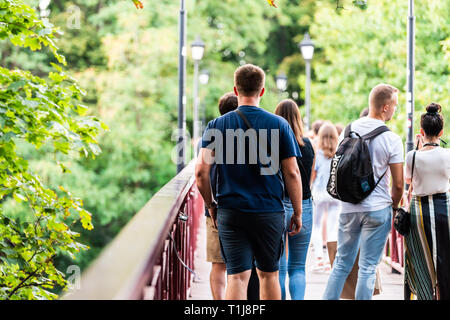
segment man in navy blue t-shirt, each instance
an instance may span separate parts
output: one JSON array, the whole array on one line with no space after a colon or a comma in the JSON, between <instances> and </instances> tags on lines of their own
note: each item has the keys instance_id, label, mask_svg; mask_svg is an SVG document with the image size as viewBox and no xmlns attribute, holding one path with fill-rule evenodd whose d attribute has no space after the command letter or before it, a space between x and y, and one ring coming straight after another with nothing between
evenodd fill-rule
<instances>
[{"instance_id":1,"label":"man in navy blue t-shirt","mask_svg":"<svg viewBox=\"0 0 450 320\"><path fill-rule=\"evenodd\" d=\"M227 269L228 279L225 299L246 299L247 286L251 271L254 256L260 283L260 299L281 299L281 294L278 276L279 261L283 248L284 217L283 194L286 187L294 208L294 213L291 220L291 235L297 234L301 229L302 197L301 179L296 158L302 156L294 135L286 120L259 108L260 99L264 93L265 74L261 68L248 64L238 68L234 73L235 92L238 97L239 106L237 111L228 113L210 122L205 130L196 168L196 178L199 190L214 222L217 223L222 253ZM209 174L213 163L217 166L217 204L211 192L210 178Z\"/></svg>"}]
</instances>

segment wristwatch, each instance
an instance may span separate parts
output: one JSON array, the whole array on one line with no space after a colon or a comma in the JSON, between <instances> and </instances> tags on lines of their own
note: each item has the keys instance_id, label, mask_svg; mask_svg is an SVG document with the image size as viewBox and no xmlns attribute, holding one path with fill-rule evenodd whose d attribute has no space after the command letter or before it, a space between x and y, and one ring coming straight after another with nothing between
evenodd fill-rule
<instances>
[{"instance_id":1,"label":"wristwatch","mask_svg":"<svg viewBox=\"0 0 450 320\"><path fill-rule=\"evenodd\" d=\"M215 208L217 207L217 203L214 199L211 204L212 205L207 206L209 205L205 204L206 208L209 209Z\"/></svg>"}]
</instances>

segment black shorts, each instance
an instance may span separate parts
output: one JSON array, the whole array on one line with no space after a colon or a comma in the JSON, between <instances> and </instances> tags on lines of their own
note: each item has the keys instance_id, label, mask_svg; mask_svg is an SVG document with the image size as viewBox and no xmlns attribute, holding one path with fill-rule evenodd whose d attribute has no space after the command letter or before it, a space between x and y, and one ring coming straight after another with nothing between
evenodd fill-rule
<instances>
[{"instance_id":1,"label":"black shorts","mask_svg":"<svg viewBox=\"0 0 450 320\"><path fill-rule=\"evenodd\" d=\"M223 259L226 264L227 274L235 274L252 269L254 257L258 270L265 272L274 272L279 270L279 261L284 249L284 239L283 235L285 230L284 216L284 212L266 213L246 213L230 209L218 209L217 215L217 219L221 251Z\"/></svg>"}]
</instances>

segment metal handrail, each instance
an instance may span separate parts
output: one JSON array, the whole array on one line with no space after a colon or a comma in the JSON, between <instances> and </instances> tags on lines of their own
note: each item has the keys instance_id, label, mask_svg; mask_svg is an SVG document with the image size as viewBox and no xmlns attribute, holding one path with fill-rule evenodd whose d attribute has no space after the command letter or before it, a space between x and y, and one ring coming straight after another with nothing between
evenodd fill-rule
<instances>
[{"instance_id":1,"label":"metal handrail","mask_svg":"<svg viewBox=\"0 0 450 320\"><path fill-rule=\"evenodd\" d=\"M403 237L397 232L392 225L388 240L386 244L385 251L383 259L385 262L391 266L393 272L398 272L396 273L404 274L404 252Z\"/></svg>"},{"instance_id":2,"label":"metal handrail","mask_svg":"<svg viewBox=\"0 0 450 320\"><path fill-rule=\"evenodd\" d=\"M178 238L177 243L195 246L195 241L190 241L179 237L195 236L196 230L187 227L177 228L178 223L184 219L189 220L189 227L197 226L200 213L190 210L190 216L185 216L186 206L191 206L190 201L196 201L195 211L203 211L203 203L196 187L194 175L195 164L193 159L185 168L155 194L149 201L129 222L84 273L82 274L79 289L72 289L61 298L67 300L77 300L146 299L159 298L148 292L151 288L157 273L161 270L162 258L172 241L169 236L169 231L172 237ZM177 248L189 253L191 258L188 262L192 268L193 260L193 248ZM190 282L185 279L174 279L186 283L182 290L187 290ZM178 273L174 276L180 277L184 276L190 280L190 273ZM174 231L180 229L183 234L177 235ZM178 218L183 215L182 220ZM170 263L175 264L175 260ZM187 294L183 293L183 297Z\"/></svg>"}]
</instances>

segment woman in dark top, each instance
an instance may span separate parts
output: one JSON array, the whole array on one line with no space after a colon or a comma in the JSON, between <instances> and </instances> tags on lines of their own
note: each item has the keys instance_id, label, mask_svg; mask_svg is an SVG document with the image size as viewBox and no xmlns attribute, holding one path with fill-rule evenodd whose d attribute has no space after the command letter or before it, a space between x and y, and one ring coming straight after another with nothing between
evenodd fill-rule
<instances>
[{"instance_id":1,"label":"woman in dark top","mask_svg":"<svg viewBox=\"0 0 450 320\"><path fill-rule=\"evenodd\" d=\"M286 299L286 291L285 287L286 277L287 272L289 276L289 292L292 300L304 300L306 282L305 279L305 264L310 241L312 228L313 210L311 198L310 181L312 169L314 167L315 155L312 145L309 139L303 136L303 126L301 116L297 105L292 99L287 99L280 102L275 111L276 114L286 119L290 125L293 131L301 151L302 157L297 158L297 162L301 173L303 194L302 209L302 227L300 233L294 236L288 236L289 229L289 222L293 213L293 207L288 195L285 193L284 203L286 219L286 229L285 238L287 235L288 245L281 258L279 271L280 283L282 294L282 300Z\"/></svg>"}]
</instances>

